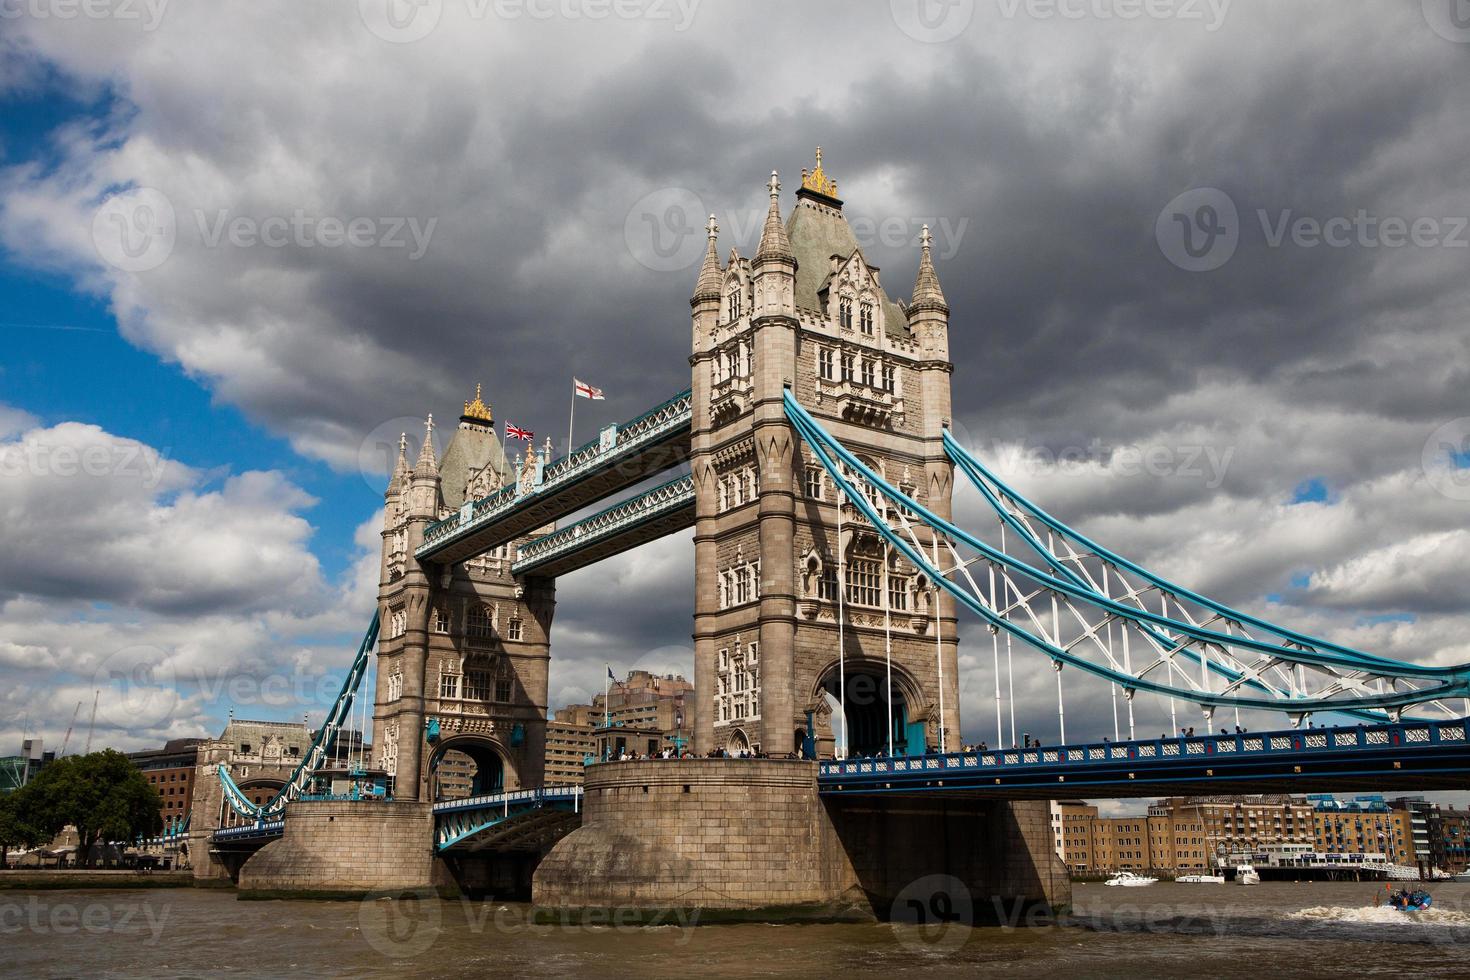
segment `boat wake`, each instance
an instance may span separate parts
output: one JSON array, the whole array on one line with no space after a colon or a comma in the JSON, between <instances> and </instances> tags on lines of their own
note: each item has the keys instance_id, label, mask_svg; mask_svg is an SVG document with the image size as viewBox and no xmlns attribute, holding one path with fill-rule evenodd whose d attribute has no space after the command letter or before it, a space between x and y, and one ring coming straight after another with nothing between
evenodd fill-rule
<instances>
[{"instance_id":1,"label":"boat wake","mask_svg":"<svg viewBox=\"0 0 1470 980\"><path fill-rule=\"evenodd\" d=\"M1355 907L1321 906L1308 908L1288 914L1287 918L1307 922L1334 922L1397 926L1401 925L1422 927L1426 926L1470 928L1470 913L1450 909L1432 908L1416 912L1403 912L1385 905L1375 907Z\"/></svg>"}]
</instances>

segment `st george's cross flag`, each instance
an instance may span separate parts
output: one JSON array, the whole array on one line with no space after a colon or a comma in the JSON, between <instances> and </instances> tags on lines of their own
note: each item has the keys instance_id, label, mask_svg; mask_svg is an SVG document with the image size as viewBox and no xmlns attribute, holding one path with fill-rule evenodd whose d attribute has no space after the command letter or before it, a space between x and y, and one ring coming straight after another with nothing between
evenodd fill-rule
<instances>
[{"instance_id":1,"label":"st george's cross flag","mask_svg":"<svg viewBox=\"0 0 1470 980\"><path fill-rule=\"evenodd\" d=\"M522 428L506 421L505 428L506 439L519 439L525 441L530 441L534 438L534 434L531 430Z\"/></svg>"},{"instance_id":2,"label":"st george's cross flag","mask_svg":"<svg viewBox=\"0 0 1470 980\"><path fill-rule=\"evenodd\" d=\"M604 400L604 395L601 389L582 382L574 377L574 391L576 396L584 397L594 400Z\"/></svg>"}]
</instances>

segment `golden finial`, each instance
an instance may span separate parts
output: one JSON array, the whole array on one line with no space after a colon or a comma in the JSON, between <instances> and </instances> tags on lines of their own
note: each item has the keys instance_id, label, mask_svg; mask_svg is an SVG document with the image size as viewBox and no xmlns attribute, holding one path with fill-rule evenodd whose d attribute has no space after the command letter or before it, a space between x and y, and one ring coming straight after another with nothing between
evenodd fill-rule
<instances>
[{"instance_id":1,"label":"golden finial","mask_svg":"<svg viewBox=\"0 0 1470 980\"><path fill-rule=\"evenodd\" d=\"M816 153L816 168L809 172L804 169L802 173L802 187L829 197L835 197L837 192L836 182L827 177L822 166L822 149L817 146Z\"/></svg>"},{"instance_id":2,"label":"golden finial","mask_svg":"<svg viewBox=\"0 0 1470 980\"><path fill-rule=\"evenodd\" d=\"M493 415L490 407L482 401L481 392L481 385L477 383L474 401L465 401L464 406L463 418L489 424L493 424Z\"/></svg>"}]
</instances>

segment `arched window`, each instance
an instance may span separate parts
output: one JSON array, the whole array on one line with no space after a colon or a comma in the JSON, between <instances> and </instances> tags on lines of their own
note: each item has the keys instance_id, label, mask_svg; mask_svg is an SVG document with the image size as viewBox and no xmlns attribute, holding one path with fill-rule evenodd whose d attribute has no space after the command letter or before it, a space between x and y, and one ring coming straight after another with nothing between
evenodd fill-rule
<instances>
[{"instance_id":1,"label":"arched window","mask_svg":"<svg viewBox=\"0 0 1470 980\"><path fill-rule=\"evenodd\" d=\"M852 329L852 300L847 297L842 297L839 302L839 324L842 329Z\"/></svg>"},{"instance_id":2,"label":"arched window","mask_svg":"<svg viewBox=\"0 0 1470 980\"><path fill-rule=\"evenodd\" d=\"M728 297L729 317L729 321L732 322L739 320L742 314L741 305L741 290L738 284L731 291Z\"/></svg>"},{"instance_id":3,"label":"arched window","mask_svg":"<svg viewBox=\"0 0 1470 980\"><path fill-rule=\"evenodd\" d=\"M860 306L860 329L863 334L871 336L873 333L874 322L873 313L873 305L869 302L863 302Z\"/></svg>"},{"instance_id":4,"label":"arched window","mask_svg":"<svg viewBox=\"0 0 1470 980\"><path fill-rule=\"evenodd\" d=\"M487 639L493 637L493 611L489 605L482 603L476 603L471 606L466 619L466 635L472 638Z\"/></svg>"}]
</instances>

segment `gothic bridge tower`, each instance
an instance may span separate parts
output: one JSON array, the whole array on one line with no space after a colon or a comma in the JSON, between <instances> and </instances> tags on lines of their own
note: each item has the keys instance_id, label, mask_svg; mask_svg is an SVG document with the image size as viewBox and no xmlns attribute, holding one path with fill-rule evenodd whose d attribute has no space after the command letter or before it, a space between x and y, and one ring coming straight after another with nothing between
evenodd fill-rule
<instances>
[{"instance_id":1,"label":"gothic bridge tower","mask_svg":"<svg viewBox=\"0 0 1470 980\"><path fill-rule=\"evenodd\" d=\"M933 266L927 228L923 232L917 279L909 301L891 299L853 233L818 151L815 170L804 171L790 216L782 222L779 177L771 173L769 210L755 256L746 259L733 248L722 266L717 251L717 226L711 216L708 247L692 299L692 469L696 484L695 749L757 747L778 756L799 748L810 717L823 752L833 747L826 691L846 707L850 752L874 752L892 745L897 752L940 746L941 718L951 746L959 735L954 602L879 538L851 504L839 504L837 491L787 421L781 400L786 389L868 465L940 516L951 514L952 467L942 448L942 431L950 422L949 311Z\"/></svg>"},{"instance_id":2,"label":"gothic bridge tower","mask_svg":"<svg viewBox=\"0 0 1470 980\"><path fill-rule=\"evenodd\" d=\"M416 462L411 468L403 444L386 492L379 602L381 625L374 706L374 762L395 776L395 795L400 799L434 800L541 784L548 689L549 634L555 601L554 579L511 576L510 565L521 538L463 562L444 566L420 563L413 557L427 526L456 512L466 500L477 499L537 468L550 454L549 444L540 454L531 446L511 464L495 433L492 412L478 390L468 403L441 457L437 457L432 442L432 415Z\"/></svg>"}]
</instances>

